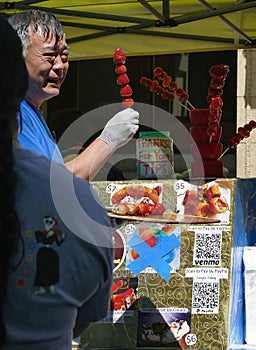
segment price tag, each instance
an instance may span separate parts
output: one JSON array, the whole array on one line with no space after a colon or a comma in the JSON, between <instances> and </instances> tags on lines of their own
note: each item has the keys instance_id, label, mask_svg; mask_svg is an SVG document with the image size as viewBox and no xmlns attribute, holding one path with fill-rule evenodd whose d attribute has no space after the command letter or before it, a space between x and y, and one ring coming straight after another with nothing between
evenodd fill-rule
<instances>
[{"instance_id":1,"label":"price tag","mask_svg":"<svg viewBox=\"0 0 256 350\"><path fill-rule=\"evenodd\" d=\"M113 193L117 188L118 187L114 184L108 184L106 188L106 193Z\"/></svg>"},{"instance_id":2,"label":"price tag","mask_svg":"<svg viewBox=\"0 0 256 350\"><path fill-rule=\"evenodd\" d=\"M183 194L190 186L188 183L182 180L177 180L179 181L176 181L174 185L174 189L177 193L179 196L179 194Z\"/></svg>"},{"instance_id":3,"label":"price tag","mask_svg":"<svg viewBox=\"0 0 256 350\"><path fill-rule=\"evenodd\" d=\"M127 224L125 227L125 231L127 235L132 234L136 229L136 225L132 224Z\"/></svg>"},{"instance_id":4,"label":"price tag","mask_svg":"<svg viewBox=\"0 0 256 350\"><path fill-rule=\"evenodd\" d=\"M197 341L197 336L194 334L190 333L186 335L185 338L185 343L190 346L194 345Z\"/></svg>"}]
</instances>

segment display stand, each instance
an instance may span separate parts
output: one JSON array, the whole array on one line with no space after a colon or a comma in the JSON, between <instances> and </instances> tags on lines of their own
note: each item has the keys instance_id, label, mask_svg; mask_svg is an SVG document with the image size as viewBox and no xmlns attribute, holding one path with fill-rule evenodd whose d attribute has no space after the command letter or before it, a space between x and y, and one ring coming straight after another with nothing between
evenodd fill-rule
<instances>
[{"instance_id":1,"label":"display stand","mask_svg":"<svg viewBox=\"0 0 256 350\"><path fill-rule=\"evenodd\" d=\"M195 349L199 350L214 349L252 349L245 342L243 286L243 246L255 244L250 237L254 233L253 224L256 196L256 180L218 179L200 186L181 180L110 182L93 182L92 185L106 206L111 207L111 198L116 191L135 183L153 187L160 186L161 190L159 200L171 211L183 214L191 207L192 195L189 203L184 200L186 194L195 191L199 192L202 203L208 202L210 208L207 217L218 219L218 223L172 223L125 220L112 221L115 228L115 246L114 277L110 310L108 316L100 322L91 326L81 339L81 349L158 349L162 348L175 349ZM223 212L214 212L214 196L218 196L227 206ZM202 187L205 191L202 197Z\"/></svg>"}]
</instances>

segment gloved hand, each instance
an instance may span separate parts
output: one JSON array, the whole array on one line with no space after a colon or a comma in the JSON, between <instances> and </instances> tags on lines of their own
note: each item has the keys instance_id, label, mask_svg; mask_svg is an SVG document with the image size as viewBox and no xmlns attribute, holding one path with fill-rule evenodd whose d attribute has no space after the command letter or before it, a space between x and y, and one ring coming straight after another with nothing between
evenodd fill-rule
<instances>
[{"instance_id":1,"label":"gloved hand","mask_svg":"<svg viewBox=\"0 0 256 350\"><path fill-rule=\"evenodd\" d=\"M109 120L99 137L102 140L115 150L126 144L133 136L139 128L139 113L131 108L126 108L118 113L113 117Z\"/></svg>"}]
</instances>

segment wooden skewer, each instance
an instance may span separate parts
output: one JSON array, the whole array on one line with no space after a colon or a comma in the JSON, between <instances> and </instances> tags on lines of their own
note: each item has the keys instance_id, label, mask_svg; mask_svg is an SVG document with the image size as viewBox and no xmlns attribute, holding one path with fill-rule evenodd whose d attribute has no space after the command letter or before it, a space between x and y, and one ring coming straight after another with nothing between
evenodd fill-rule
<instances>
[{"instance_id":1,"label":"wooden skewer","mask_svg":"<svg viewBox=\"0 0 256 350\"><path fill-rule=\"evenodd\" d=\"M217 160L220 160L226 153L229 149L228 146L225 151L221 154Z\"/></svg>"},{"instance_id":2,"label":"wooden skewer","mask_svg":"<svg viewBox=\"0 0 256 350\"><path fill-rule=\"evenodd\" d=\"M190 109L185 105L181 103L178 99L174 98L174 101L189 111L191 111L191 109Z\"/></svg>"},{"instance_id":3,"label":"wooden skewer","mask_svg":"<svg viewBox=\"0 0 256 350\"><path fill-rule=\"evenodd\" d=\"M188 99L186 102L190 105L192 109L196 109L195 108Z\"/></svg>"}]
</instances>

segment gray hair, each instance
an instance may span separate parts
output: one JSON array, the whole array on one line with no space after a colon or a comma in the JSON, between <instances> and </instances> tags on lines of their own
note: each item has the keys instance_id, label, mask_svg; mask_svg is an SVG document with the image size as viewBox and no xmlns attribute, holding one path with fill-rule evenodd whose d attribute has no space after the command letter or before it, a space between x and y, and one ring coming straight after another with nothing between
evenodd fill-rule
<instances>
[{"instance_id":1,"label":"gray hair","mask_svg":"<svg viewBox=\"0 0 256 350\"><path fill-rule=\"evenodd\" d=\"M23 49L23 56L25 57L27 53L28 48L31 43L31 36L33 33L37 33L42 36L47 40L51 34L54 34L56 38L56 43L58 43L65 35L63 28L61 24L57 18L51 13L35 9L30 10L26 10L11 16L8 20L11 25L17 33L22 43Z\"/></svg>"}]
</instances>

